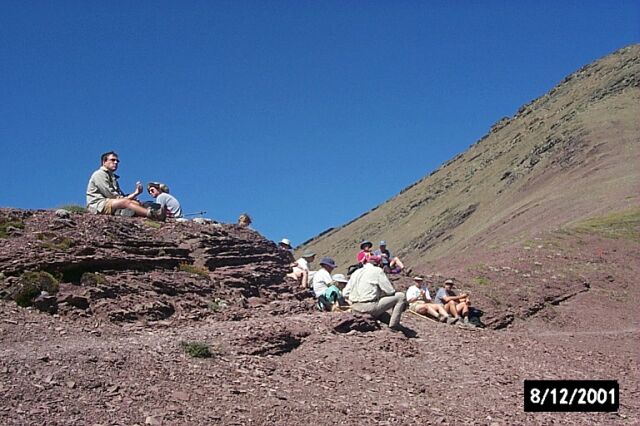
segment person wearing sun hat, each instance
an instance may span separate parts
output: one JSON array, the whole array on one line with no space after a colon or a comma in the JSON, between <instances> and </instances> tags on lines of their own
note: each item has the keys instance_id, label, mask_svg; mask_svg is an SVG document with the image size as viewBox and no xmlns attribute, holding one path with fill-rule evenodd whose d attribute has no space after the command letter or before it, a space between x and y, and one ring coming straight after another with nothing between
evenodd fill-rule
<instances>
[{"instance_id":1,"label":"person wearing sun hat","mask_svg":"<svg viewBox=\"0 0 640 426\"><path fill-rule=\"evenodd\" d=\"M421 315L428 315L442 322L452 323L456 321L447 313L442 304L434 303L431 298L427 283L431 280L427 278L426 280L419 276L414 276L414 285L413 285L407 289L406 294L407 301L410 310Z\"/></svg>"},{"instance_id":2,"label":"person wearing sun hat","mask_svg":"<svg viewBox=\"0 0 640 426\"><path fill-rule=\"evenodd\" d=\"M436 294L435 300L438 304L443 305L444 309L452 316L457 319L462 318L462 323L465 324L470 325L469 316L469 309L470 305L469 300L469 296L466 294L457 295L453 288L455 284L453 279L447 279L444 283L444 287L440 288Z\"/></svg>"},{"instance_id":3,"label":"person wearing sun hat","mask_svg":"<svg viewBox=\"0 0 640 426\"><path fill-rule=\"evenodd\" d=\"M361 251L358 253L357 258L357 262L362 265L363 265L368 262L369 257L373 255L371 251L373 245L370 241L366 240L363 240L360 245L360 247Z\"/></svg>"},{"instance_id":4,"label":"person wearing sun hat","mask_svg":"<svg viewBox=\"0 0 640 426\"><path fill-rule=\"evenodd\" d=\"M379 266L381 262L381 257L371 255L365 265L352 274L343 293L344 297L348 299L352 306L352 311L367 314L377 319L382 317L389 310L393 311L389 323L390 330L401 330L400 322L401 315L405 308L406 304L405 294L401 292L396 292L393 286L383 271Z\"/></svg>"},{"instance_id":5,"label":"person wearing sun hat","mask_svg":"<svg viewBox=\"0 0 640 426\"><path fill-rule=\"evenodd\" d=\"M333 281L331 273L337 266L335 262L332 258L328 257L324 257L320 262L320 268L314 275L312 281L312 287L316 298L323 296L325 292L331 285Z\"/></svg>"}]
</instances>

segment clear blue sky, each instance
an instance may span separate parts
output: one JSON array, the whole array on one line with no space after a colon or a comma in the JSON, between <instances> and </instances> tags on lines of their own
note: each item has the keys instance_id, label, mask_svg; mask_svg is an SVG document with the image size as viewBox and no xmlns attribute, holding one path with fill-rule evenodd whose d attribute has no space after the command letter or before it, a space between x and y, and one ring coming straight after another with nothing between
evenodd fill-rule
<instances>
[{"instance_id":1,"label":"clear blue sky","mask_svg":"<svg viewBox=\"0 0 640 426\"><path fill-rule=\"evenodd\" d=\"M90 173L98 167L101 152L117 150L122 161L119 171L124 191L132 191L136 180L167 182L187 213L206 210L208 217L231 223L243 210L253 215L255 228L271 239L290 238L295 246L330 227L339 226L393 196L481 138L495 122L544 93L576 69L626 45L640 41L640 1L356 1L342 0L330 1L48 1L2 0L0 4L0 133L4 163L0 171L0 207L51 208L71 203L84 205L84 193Z\"/></svg>"}]
</instances>

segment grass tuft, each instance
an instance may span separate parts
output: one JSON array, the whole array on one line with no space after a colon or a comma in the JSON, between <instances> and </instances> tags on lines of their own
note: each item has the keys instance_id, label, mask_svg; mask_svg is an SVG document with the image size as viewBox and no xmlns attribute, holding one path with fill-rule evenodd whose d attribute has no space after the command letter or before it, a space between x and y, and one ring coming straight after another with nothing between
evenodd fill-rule
<instances>
[{"instance_id":1,"label":"grass tuft","mask_svg":"<svg viewBox=\"0 0 640 426\"><path fill-rule=\"evenodd\" d=\"M10 236L10 232L11 228L20 229L24 229L25 225L23 221L19 220L9 220L0 218L0 238L7 238Z\"/></svg>"},{"instance_id":2,"label":"grass tuft","mask_svg":"<svg viewBox=\"0 0 640 426\"><path fill-rule=\"evenodd\" d=\"M211 311L215 312L219 312L227 308L228 308L228 303L224 300L219 298L215 298L215 299L210 302L209 301L208 307Z\"/></svg>"},{"instance_id":3,"label":"grass tuft","mask_svg":"<svg viewBox=\"0 0 640 426\"><path fill-rule=\"evenodd\" d=\"M20 277L18 286L13 296L14 299L19 306L25 307L33 305L33 300L40 295L43 290L50 294L56 294L59 288L59 282L54 276L49 273L41 271L42 272L25 272Z\"/></svg>"},{"instance_id":4,"label":"grass tuft","mask_svg":"<svg viewBox=\"0 0 640 426\"><path fill-rule=\"evenodd\" d=\"M63 209L75 214L82 214L87 212L86 208L82 206L74 204L69 204L71 205L64 205L60 207L59 208L59 209Z\"/></svg>"},{"instance_id":5,"label":"grass tuft","mask_svg":"<svg viewBox=\"0 0 640 426\"><path fill-rule=\"evenodd\" d=\"M213 355L207 343L202 342L195 342L197 341L189 342L184 341L180 343L182 348L189 356L196 358L211 358Z\"/></svg>"},{"instance_id":6,"label":"grass tuft","mask_svg":"<svg viewBox=\"0 0 640 426\"><path fill-rule=\"evenodd\" d=\"M178 269L181 271L205 277L209 277L209 270L205 268L186 263L180 263Z\"/></svg>"},{"instance_id":7,"label":"grass tuft","mask_svg":"<svg viewBox=\"0 0 640 426\"><path fill-rule=\"evenodd\" d=\"M162 226L163 225L159 222L148 219L143 220L143 224L151 228L156 229L160 229Z\"/></svg>"},{"instance_id":8,"label":"grass tuft","mask_svg":"<svg viewBox=\"0 0 640 426\"><path fill-rule=\"evenodd\" d=\"M474 280L478 285L487 286L492 284L492 282L490 278L483 276L478 276L474 278Z\"/></svg>"}]
</instances>

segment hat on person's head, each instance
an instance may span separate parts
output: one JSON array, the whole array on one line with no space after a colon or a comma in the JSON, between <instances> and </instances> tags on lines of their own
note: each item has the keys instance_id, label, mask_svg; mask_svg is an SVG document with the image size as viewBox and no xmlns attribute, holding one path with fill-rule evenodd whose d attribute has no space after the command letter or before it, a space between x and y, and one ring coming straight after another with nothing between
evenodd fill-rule
<instances>
[{"instance_id":1,"label":"hat on person's head","mask_svg":"<svg viewBox=\"0 0 640 426\"><path fill-rule=\"evenodd\" d=\"M417 282L422 282L425 280L420 276L416 276L412 278L414 279L413 280Z\"/></svg>"},{"instance_id":2,"label":"hat on person's head","mask_svg":"<svg viewBox=\"0 0 640 426\"><path fill-rule=\"evenodd\" d=\"M361 250L362 249L366 246L372 247L374 245L371 242L367 240L363 240L360 245Z\"/></svg>"},{"instance_id":3,"label":"hat on person's head","mask_svg":"<svg viewBox=\"0 0 640 426\"><path fill-rule=\"evenodd\" d=\"M375 265L379 265L380 264L382 260L382 256L374 255L369 257L368 256L367 262Z\"/></svg>"},{"instance_id":4,"label":"hat on person's head","mask_svg":"<svg viewBox=\"0 0 640 426\"><path fill-rule=\"evenodd\" d=\"M379 244L379 246L386 246L386 242L385 240L381 240Z\"/></svg>"},{"instance_id":5,"label":"hat on person's head","mask_svg":"<svg viewBox=\"0 0 640 426\"><path fill-rule=\"evenodd\" d=\"M452 279L449 279L445 280L444 284L446 285L449 284L454 285L454 281Z\"/></svg>"},{"instance_id":6,"label":"hat on person's head","mask_svg":"<svg viewBox=\"0 0 640 426\"><path fill-rule=\"evenodd\" d=\"M332 276L332 280L337 282L346 283L348 282L348 279L342 274L335 274Z\"/></svg>"},{"instance_id":7,"label":"hat on person's head","mask_svg":"<svg viewBox=\"0 0 640 426\"><path fill-rule=\"evenodd\" d=\"M324 257L320 262L320 265L323 265L328 266L332 268L334 268L337 266L335 262L332 258L328 257Z\"/></svg>"},{"instance_id":8,"label":"hat on person's head","mask_svg":"<svg viewBox=\"0 0 640 426\"><path fill-rule=\"evenodd\" d=\"M289 239L285 238L283 238L280 242L280 244L283 244L288 246L291 247L291 243Z\"/></svg>"},{"instance_id":9,"label":"hat on person's head","mask_svg":"<svg viewBox=\"0 0 640 426\"><path fill-rule=\"evenodd\" d=\"M308 258L313 257L317 254L315 252L308 250L304 252L302 256L304 258Z\"/></svg>"}]
</instances>

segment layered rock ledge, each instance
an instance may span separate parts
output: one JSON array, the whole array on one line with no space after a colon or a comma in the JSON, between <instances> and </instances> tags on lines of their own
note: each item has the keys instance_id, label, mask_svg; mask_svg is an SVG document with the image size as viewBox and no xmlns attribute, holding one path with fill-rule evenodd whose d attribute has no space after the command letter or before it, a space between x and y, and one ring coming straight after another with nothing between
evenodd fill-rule
<instances>
[{"instance_id":1,"label":"layered rock ledge","mask_svg":"<svg viewBox=\"0 0 640 426\"><path fill-rule=\"evenodd\" d=\"M34 306L50 313L105 316L112 321L161 320L177 315L195 319L219 311L228 306L246 306L251 299L282 291L283 280L287 271L287 258L275 245L253 230L234 225L214 223L159 223L140 218L111 217L79 213L57 215L55 211L43 210L34 211L0 208L0 296L18 301L22 306Z\"/></svg>"}]
</instances>

